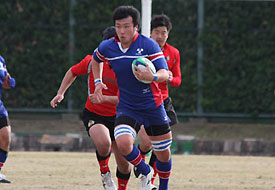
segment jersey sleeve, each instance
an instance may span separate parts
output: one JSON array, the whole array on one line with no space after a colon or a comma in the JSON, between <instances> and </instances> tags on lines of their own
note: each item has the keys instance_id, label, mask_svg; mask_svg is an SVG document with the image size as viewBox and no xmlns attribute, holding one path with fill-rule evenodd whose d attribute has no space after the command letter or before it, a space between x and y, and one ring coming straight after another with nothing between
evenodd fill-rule
<instances>
[{"instance_id":1,"label":"jersey sleeve","mask_svg":"<svg viewBox=\"0 0 275 190\"><path fill-rule=\"evenodd\" d=\"M1 81L3 81L8 73L7 70L6 65L3 64L5 63L0 62L0 77Z\"/></svg>"},{"instance_id":2,"label":"jersey sleeve","mask_svg":"<svg viewBox=\"0 0 275 190\"><path fill-rule=\"evenodd\" d=\"M95 51L94 50L93 56L94 60L99 63L102 62L106 61L108 59L105 59L104 54L104 50L107 45L108 40L104 40L104 42L103 40Z\"/></svg>"},{"instance_id":3,"label":"jersey sleeve","mask_svg":"<svg viewBox=\"0 0 275 190\"><path fill-rule=\"evenodd\" d=\"M92 56L91 55L87 55L86 57L77 64L71 67L71 70L74 76L76 76L83 75L88 73L89 64L92 59Z\"/></svg>"},{"instance_id":4,"label":"jersey sleeve","mask_svg":"<svg viewBox=\"0 0 275 190\"><path fill-rule=\"evenodd\" d=\"M150 44L146 47L149 47L148 54L148 59L151 60L155 67L157 71L161 69L165 69L168 70L167 62L166 61L162 51L161 50L159 46L154 40L150 39L148 43Z\"/></svg>"},{"instance_id":5,"label":"jersey sleeve","mask_svg":"<svg viewBox=\"0 0 275 190\"><path fill-rule=\"evenodd\" d=\"M171 70L171 71L173 74L173 78L171 82L170 81L171 86L178 86L180 85L182 80L181 77L180 61L180 55L178 50L176 51L175 52L175 57L174 64Z\"/></svg>"}]
</instances>

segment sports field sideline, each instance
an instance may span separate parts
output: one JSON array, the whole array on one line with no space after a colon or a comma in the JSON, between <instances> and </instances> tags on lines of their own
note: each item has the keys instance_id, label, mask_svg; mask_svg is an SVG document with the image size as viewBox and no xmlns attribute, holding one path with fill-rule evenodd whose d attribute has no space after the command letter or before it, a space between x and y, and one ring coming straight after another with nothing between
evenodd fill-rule
<instances>
[{"instance_id":1,"label":"sports field sideline","mask_svg":"<svg viewBox=\"0 0 275 190\"><path fill-rule=\"evenodd\" d=\"M173 169L170 181L169 189L174 190L245 190L249 189L258 190L275 190L275 157L269 157L221 156L194 155L173 155ZM95 153L56 152L15 152L11 151L5 166L2 172L13 182L10 184L0 184L0 190L40 190L44 189L71 190L101 190L103 189L99 172L99 168L96 161ZM139 180L132 175L128 186L128 190L139 190ZM113 155L110 160L111 170L115 180L115 164Z\"/></svg>"}]
</instances>

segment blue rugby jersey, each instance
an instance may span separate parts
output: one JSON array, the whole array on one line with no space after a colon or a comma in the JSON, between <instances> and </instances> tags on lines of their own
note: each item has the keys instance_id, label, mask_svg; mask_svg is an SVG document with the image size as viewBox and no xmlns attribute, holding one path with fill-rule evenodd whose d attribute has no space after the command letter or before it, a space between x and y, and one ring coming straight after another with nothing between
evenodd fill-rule
<instances>
[{"instance_id":1,"label":"blue rugby jersey","mask_svg":"<svg viewBox=\"0 0 275 190\"><path fill-rule=\"evenodd\" d=\"M93 55L95 60L98 62L109 61L115 73L117 80L119 91L119 102L118 107L125 107L136 110L144 110L153 109L161 105L163 101L160 89L158 88L158 84L154 82L147 84L141 82L136 79L132 71L132 63L134 59L141 57L145 57L152 61L157 71L161 69L168 69L167 64L162 51L157 43L152 39L138 33L137 33L131 45L125 53L120 46L120 42L117 37L101 42L97 49L95 50Z\"/></svg>"},{"instance_id":2,"label":"blue rugby jersey","mask_svg":"<svg viewBox=\"0 0 275 190\"><path fill-rule=\"evenodd\" d=\"M1 99L2 95L2 85L5 78L8 73L8 70L7 72L5 61L3 57L1 55L0 57L0 118L3 117L7 117L8 115L8 113L4 106L4 105Z\"/></svg>"}]
</instances>

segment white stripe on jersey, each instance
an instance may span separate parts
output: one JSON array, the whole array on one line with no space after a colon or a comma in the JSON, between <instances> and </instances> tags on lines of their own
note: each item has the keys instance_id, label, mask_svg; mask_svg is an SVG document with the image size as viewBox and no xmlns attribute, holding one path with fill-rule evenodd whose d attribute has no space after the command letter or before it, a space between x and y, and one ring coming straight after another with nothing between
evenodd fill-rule
<instances>
[{"instance_id":1,"label":"white stripe on jersey","mask_svg":"<svg viewBox=\"0 0 275 190\"><path fill-rule=\"evenodd\" d=\"M111 61L114 60L116 60L125 58L134 59L132 58L136 59L140 57L147 57L147 55L134 56L130 56L124 55L122 56L110 58L105 58Z\"/></svg>"},{"instance_id":2,"label":"white stripe on jersey","mask_svg":"<svg viewBox=\"0 0 275 190\"><path fill-rule=\"evenodd\" d=\"M92 58L90 62L89 61L88 70L88 75L87 79L88 89L88 96L92 95L91 94L91 93L90 90L91 92L90 87L90 77L92 74L91 72L90 74L92 67Z\"/></svg>"}]
</instances>

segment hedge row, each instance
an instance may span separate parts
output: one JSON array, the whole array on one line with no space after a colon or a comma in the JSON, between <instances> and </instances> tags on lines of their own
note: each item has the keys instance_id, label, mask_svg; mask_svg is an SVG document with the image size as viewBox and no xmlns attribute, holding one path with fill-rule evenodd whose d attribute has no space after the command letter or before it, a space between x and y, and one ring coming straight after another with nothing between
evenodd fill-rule
<instances>
[{"instance_id":1,"label":"hedge row","mask_svg":"<svg viewBox=\"0 0 275 190\"><path fill-rule=\"evenodd\" d=\"M253 114L272 113L275 107L275 100L273 94L275 75L275 2L204 1L204 28L201 40L204 48L203 67L203 86L197 86L197 38L198 34L197 25L198 14L197 9L197 1L191 1L173 0L173 2L162 0L153 0L153 14L159 14L164 13L170 16L173 26L168 42L178 48L181 52L182 84L179 88L171 88L170 94L173 99L177 111L186 112L196 112L198 88L202 88L203 97L201 102L204 112L235 113L249 113ZM49 102L55 94L66 71L73 64L78 63L86 54L91 54L101 40L101 33L105 27L112 25L112 12L115 7L125 4L135 5L140 11L141 5L140 0L116 0L112 1L104 0L99 1L93 0L75 0L72 11L74 18L73 34L75 43L73 49L70 45L69 38L69 21L71 0L44 0L42 4L41 1L6 1L0 5L0 54L5 57L9 71L17 79L17 87L12 90L4 90L2 99L8 108L49 108ZM82 76L72 86L71 91L72 109L82 110L87 95L86 76ZM60 107L66 109L69 98L67 96ZM70 61L70 50L73 50L73 61Z\"/></svg>"}]
</instances>

